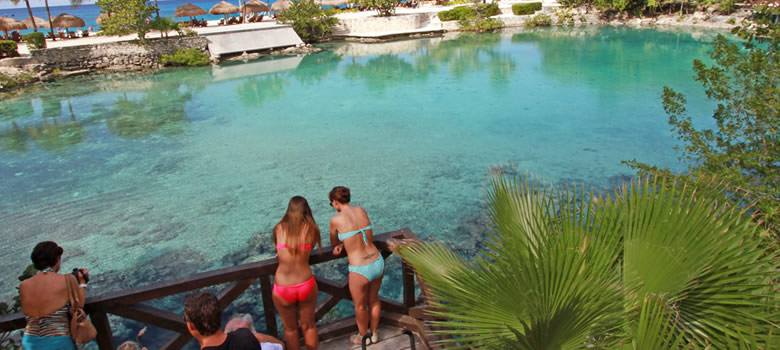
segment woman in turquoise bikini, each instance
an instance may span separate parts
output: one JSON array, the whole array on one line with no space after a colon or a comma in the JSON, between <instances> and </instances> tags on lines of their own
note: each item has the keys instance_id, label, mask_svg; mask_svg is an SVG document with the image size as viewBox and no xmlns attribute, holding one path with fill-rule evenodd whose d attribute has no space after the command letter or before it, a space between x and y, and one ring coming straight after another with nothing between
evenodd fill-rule
<instances>
[{"instance_id":1,"label":"woman in turquoise bikini","mask_svg":"<svg viewBox=\"0 0 780 350\"><path fill-rule=\"evenodd\" d=\"M351 337L351 341L356 344L360 344L363 336L367 334L369 326L372 334L371 342L375 344L378 340L377 330L381 309L378 294L382 281L384 266L384 261L380 253L373 243L373 232L370 221L365 210L361 207L350 206L350 190L342 186L336 186L329 193L330 205L339 212L330 219L330 237L334 255L340 255L343 250L347 251L349 267L349 287L353 300L359 334Z\"/></svg>"}]
</instances>

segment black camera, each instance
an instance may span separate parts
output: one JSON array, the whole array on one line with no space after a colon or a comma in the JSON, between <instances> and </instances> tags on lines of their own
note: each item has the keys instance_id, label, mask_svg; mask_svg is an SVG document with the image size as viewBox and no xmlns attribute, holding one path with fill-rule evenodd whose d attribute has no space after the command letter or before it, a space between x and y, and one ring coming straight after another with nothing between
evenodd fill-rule
<instances>
[{"instance_id":1,"label":"black camera","mask_svg":"<svg viewBox=\"0 0 780 350\"><path fill-rule=\"evenodd\" d=\"M81 270L82 269L77 268L74 268L72 272L72 273L76 278L77 282L79 278L79 274ZM89 282L89 279L87 275L86 274L82 274L82 276L84 280L85 284Z\"/></svg>"}]
</instances>

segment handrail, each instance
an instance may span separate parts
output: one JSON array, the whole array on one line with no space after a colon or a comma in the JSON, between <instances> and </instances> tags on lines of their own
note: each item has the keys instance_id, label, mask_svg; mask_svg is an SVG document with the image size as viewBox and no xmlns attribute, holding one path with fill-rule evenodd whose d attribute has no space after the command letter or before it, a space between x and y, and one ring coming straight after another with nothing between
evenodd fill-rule
<instances>
[{"instance_id":1,"label":"handrail","mask_svg":"<svg viewBox=\"0 0 780 350\"><path fill-rule=\"evenodd\" d=\"M275 312L271 295L272 290L270 277L274 274L278 264L278 258L271 259L203 272L180 278L150 284L127 290L112 291L93 297L87 297L85 308L98 332L97 341L100 350L111 350L115 348L107 315L108 313L179 333L160 349L179 349L192 340L181 315L152 307L142 303L147 301L211 286L229 283L219 294L220 305L225 309L258 279L260 283L267 329L268 333L278 337ZM332 281L315 275L319 291L330 295L318 304L315 313L315 319L319 320L342 299L352 299L346 281ZM380 297L383 309L395 313L408 314L409 308L415 306L414 271L403 262L402 282L402 302ZM398 230L373 236L373 241L384 257L392 254L388 243L392 240L399 239L417 240L417 236L408 228ZM0 316L0 332L7 332L26 327L24 314L20 312L15 314ZM329 246L323 249L321 255L317 250L310 253L309 264L314 265L343 258L347 255L333 256L333 248Z\"/></svg>"}]
</instances>

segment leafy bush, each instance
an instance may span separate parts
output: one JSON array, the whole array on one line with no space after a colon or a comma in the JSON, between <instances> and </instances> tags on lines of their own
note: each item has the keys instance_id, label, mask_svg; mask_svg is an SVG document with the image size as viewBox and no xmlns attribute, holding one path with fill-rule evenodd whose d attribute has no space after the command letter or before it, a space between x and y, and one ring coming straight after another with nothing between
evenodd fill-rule
<instances>
[{"instance_id":1,"label":"leafy bush","mask_svg":"<svg viewBox=\"0 0 780 350\"><path fill-rule=\"evenodd\" d=\"M279 23L285 23L292 24L293 29L304 42L314 42L322 40L331 34L335 25L339 23L338 19L331 14L322 10L318 2L311 0L300 0L294 3L286 11L282 12L278 19Z\"/></svg>"},{"instance_id":2,"label":"leafy bush","mask_svg":"<svg viewBox=\"0 0 780 350\"><path fill-rule=\"evenodd\" d=\"M0 40L0 58L15 57L19 56L17 42L10 40Z\"/></svg>"},{"instance_id":3,"label":"leafy bush","mask_svg":"<svg viewBox=\"0 0 780 350\"><path fill-rule=\"evenodd\" d=\"M478 32L491 31L503 28L505 23L500 20L495 18L483 18L481 19L471 20L467 20L459 21L460 30L465 31L471 31Z\"/></svg>"},{"instance_id":4,"label":"leafy bush","mask_svg":"<svg viewBox=\"0 0 780 350\"><path fill-rule=\"evenodd\" d=\"M472 1L464 0L454 0L450 1L441 1L440 4L442 6L448 6L462 4L468 4L472 3Z\"/></svg>"},{"instance_id":5,"label":"leafy bush","mask_svg":"<svg viewBox=\"0 0 780 350\"><path fill-rule=\"evenodd\" d=\"M396 7L400 6L400 0L360 0L359 3L362 6L373 9L377 10L380 16L391 16L395 14Z\"/></svg>"},{"instance_id":6,"label":"leafy bush","mask_svg":"<svg viewBox=\"0 0 780 350\"><path fill-rule=\"evenodd\" d=\"M174 22L171 18L163 17L157 17L150 22L151 29L159 31L163 37L168 38L168 32L175 31L181 35L184 34L179 25L179 23Z\"/></svg>"},{"instance_id":7,"label":"leafy bush","mask_svg":"<svg viewBox=\"0 0 780 350\"><path fill-rule=\"evenodd\" d=\"M37 79L33 74L25 72L15 74L10 74L0 73L0 91L6 90L11 88L23 86L33 82L37 80Z\"/></svg>"},{"instance_id":8,"label":"leafy bush","mask_svg":"<svg viewBox=\"0 0 780 350\"><path fill-rule=\"evenodd\" d=\"M535 2L531 3L521 3L512 5L512 10L515 15L530 15L542 9L542 2Z\"/></svg>"},{"instance_id":9,"label":"leafy bush","mask_svg":"<svg viewBox=\"0 0 780 350\"><path fill-rule=\"evenodd\" d=\"M194 49L179 49L172 55L162 55L160 59L161 63L167 66L199 66L209 64L209 56L201 51L193 48Z\"/></svg>"},{"instance_id":10,"label":"leafy bush","mask_svg":"<svg viewBox=\"0 0 780 350\"><path fill-rule=\"evenodd\" d=\"M40 32L34 32L29 34L23 35L23 39L27 44L28 49L42 49L47 48L44 34Z\"/></svg>"},{"instance_id":11,"label":"leafy bush","mask_svg":"<svg viewBox=\"0 0 780 350\"><path fill-rule=\"evenodd\" d=\"M478 17L478 12L482 13L484 17L494 16L500 14L500 9L496 3L489 4L479 4L477 8L470 6L459 6L447 11L438 12L438 16L441 21L450 21L455 20L459 21L472 20Z\"/></svg>"},{"instance_id":12,"label":"leafy bush","mask_svg":"<svg viewBox=\"0 0 780 350\"><path fill-rule=\"evenodd\" d=\"M729 18L726 22L727 24L734 25L736 24L736 19L732 17L733 18Z\"/></svg>"},{"instance_id":13,"label":"leafy bush","mask_svg":"<svg viewBox=\"0 0 780 350\"><path fill-rule=\"evenodd\" d=\"M525 21L526 26L551 26L552 24L552 18L544 13L541 13Z\"/></svg>"},{"instance_id":14,"label":"leafy bush","mask_svg":"<svg viewBox=\"0 0 780 350\"><path fill-rule=\"evenodd\" d=\"M95 4L104 10L103 13L111 13L111 16L104 19L101 25L103 35L124 35L133 33L137 34L139 40L144 41L146 35L152 28L151 23L147 23L146 19L151 17L157 9L155 6L146 3L146 0L98 0Z\"/></svg>"},{"instance_id":15,"label":"leafy bush","mask_svg":"<svg viewBox=\"0 0 780 350\"><path fill-rule=\"evenodd\" d=\"M181 32L180 35L187 36L198 36L198 34L195 30L188 28L184 27L180 27Z\"/></svg>"}]
</instances>

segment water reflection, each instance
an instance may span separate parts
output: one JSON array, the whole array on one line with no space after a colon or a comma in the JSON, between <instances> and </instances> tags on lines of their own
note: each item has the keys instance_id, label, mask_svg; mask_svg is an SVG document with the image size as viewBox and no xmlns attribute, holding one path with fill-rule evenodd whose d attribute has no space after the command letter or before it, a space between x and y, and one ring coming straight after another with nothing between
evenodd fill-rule
<instances>
[{"instance_id":1,"label":"water reflection","mask_svg":"<svg viewBox=\"0 0 780 350\"><path fill-rule=\"evenodd\" d=\"M249 78L236 87L236 91L239 100L243 105L251 107L260 107L267 101L276 100L284 95L285 86L289 84L285 78L278 73L273 74Z\"/></svg>"},{"instance_id":2,"label":"water reflection","mask_svg":"<svg viewBox=\"0 0 780 350\"><path fill-rule=\"evenodd\" d=\"M106 125L109 131L114 135L126 138L137 138L147 136L158 132L167 135L175 135L184 132L187 115L184 104L192 99L192 93L179 90L177 86L170 86L166 89L146 92L140 99L133 99L126 93L119 97L114 102L106 120Z\"/></svg>"},{"instance_id":3,"label":"water reflection","mask_svg":"<svg viewBox=\"0 0 780 350\"><path fill-rule=\"evenodd\" d=\"M41 123L22 127L13 120L10 129L0 133L0 143L4 150L12 152L25 152L29 150L28 142L30 140L42 149L52 152L60 152L82 142L85 138L85 128L77 119L71 102L67 99L69 110L69 116L62 118L62 106L60 101L42 100L43 111ZM31 107L29 113L33 113Z\"/></svg>"}]
</instances>

